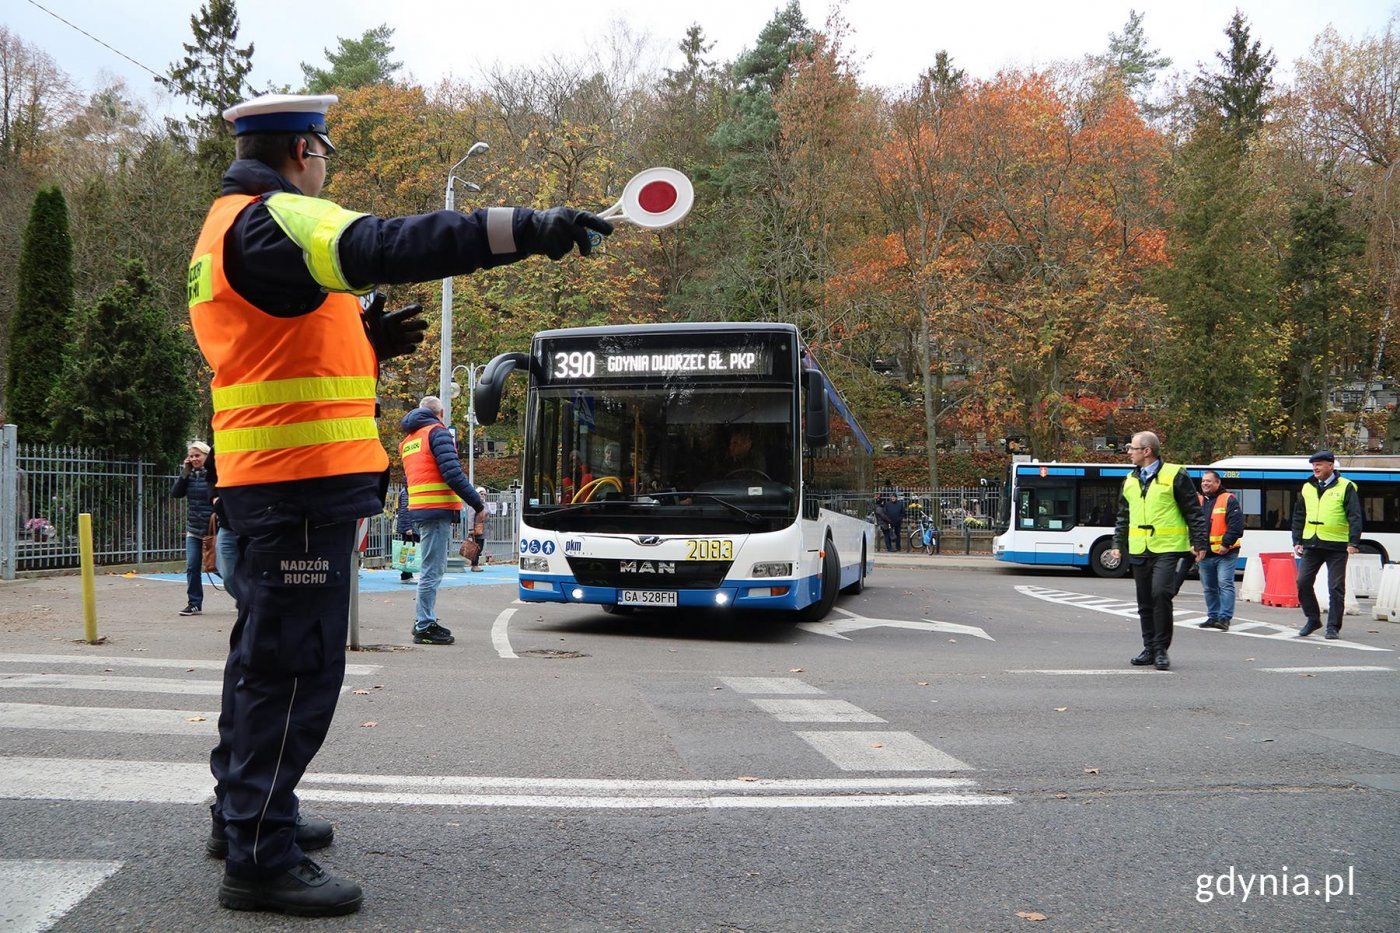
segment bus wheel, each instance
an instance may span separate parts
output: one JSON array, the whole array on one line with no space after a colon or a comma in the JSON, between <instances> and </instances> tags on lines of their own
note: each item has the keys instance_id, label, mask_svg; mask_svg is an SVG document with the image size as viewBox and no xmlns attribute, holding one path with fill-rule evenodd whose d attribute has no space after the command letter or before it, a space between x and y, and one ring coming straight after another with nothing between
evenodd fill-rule
<instances>
[{"instance_id":1,"label":"bus wheel","mask_svg":"<svg viewBox=\"0 0 1400 933\"><path fill-rule=\"evenodd\" d=\"M841 590L842 593L848 595L858 595L863 592L865 585L865 577L867 562L867 557L864 543L862 546L862 552L856 581Z\"/></svg>"},{"instance_id":2,"label":"bus wheel","mask_svg":"<svg viewBox=\"0 0 1400 933\"><path fill-rule=\"evenodd\" d=\"M1115 562L1109 553L1113 550L1112 538L1103 538L1096 542L1091 549L1089 567L1096 576L1107 578L1113 578L1125 576L1128 571L1128 562L1120 556Z\"/></svg>"},{"instance_id":3,"label":"bus wheel","mask_svg":"<svg viewBox=\"0 0 1400 933\"><path fill-rule=\"evenodd\" d=\"M799 614L802 622L813 622L821 620L828 614L836 601L840 579L840 568L839 557L832 541L826 541L823 562L821 595L817 601L800 610Z\"/></svg>"}]
</instances>

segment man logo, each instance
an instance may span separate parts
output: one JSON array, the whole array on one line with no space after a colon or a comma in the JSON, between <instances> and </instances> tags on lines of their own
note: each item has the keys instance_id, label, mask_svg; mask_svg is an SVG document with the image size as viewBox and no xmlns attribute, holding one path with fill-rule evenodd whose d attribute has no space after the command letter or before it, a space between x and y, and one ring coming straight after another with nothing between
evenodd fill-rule
<instances>
[{"instance_id":1,"label":"man logo","mask_svg":"<svg viewBox=\"0 0 1400 933\"><path fill-rule=\"evenodd\" d=\"M644 535L637 539L639 544L643 546L656 546L660 544L662 540L660 536L652 535Z\"/></svg>"},{"instance_id":2,"label":"man logo","mask_svg":"<svg viewBox=\"0 0 1400 933\"><path fill-rule=\"evenodd\" d=\"M619 567L619 573L650 574L666 574L675 575L675 562L651 561L621 561Z\"/></svg>"}]
</instances>

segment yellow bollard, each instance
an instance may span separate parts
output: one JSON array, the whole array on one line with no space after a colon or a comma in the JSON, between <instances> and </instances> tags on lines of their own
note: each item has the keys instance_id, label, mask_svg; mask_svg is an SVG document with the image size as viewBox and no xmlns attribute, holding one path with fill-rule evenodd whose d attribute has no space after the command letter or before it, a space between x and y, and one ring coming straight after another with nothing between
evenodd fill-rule
<instances>
[{"instance_id":1,"label":"yellow bollard","mask_svg":"<svg viewBox=\"0 0 1400 933\"><path fill-rule=\"evenodd\" d=\"M90 644L98 644L95 598L95 584L93 550L92 518L90 513L79 513L79 539L83 605L86 641Z\"/></svg>"}]
</instances>

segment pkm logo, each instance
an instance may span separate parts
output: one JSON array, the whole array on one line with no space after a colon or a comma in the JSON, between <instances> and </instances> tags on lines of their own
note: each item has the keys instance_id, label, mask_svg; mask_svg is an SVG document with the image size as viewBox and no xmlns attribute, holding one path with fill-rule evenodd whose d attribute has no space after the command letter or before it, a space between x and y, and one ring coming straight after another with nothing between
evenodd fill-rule
<instances>
[{"instance_id":1,"label":"pkm logo","mask_svg":"<svg viewBox=\"0 0 1400 933\"><path fill-rule=\"evenodd\" d=\"M565 541L564 548L566 554L582 553L583 545L583 541L575 539L570 539Z\"/></svg>"}]
</instances>

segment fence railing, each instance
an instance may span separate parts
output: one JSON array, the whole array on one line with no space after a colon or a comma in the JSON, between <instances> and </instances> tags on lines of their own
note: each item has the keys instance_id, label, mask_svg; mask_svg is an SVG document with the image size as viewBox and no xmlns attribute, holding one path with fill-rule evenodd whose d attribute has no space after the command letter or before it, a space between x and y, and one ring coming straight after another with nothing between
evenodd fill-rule
<instances>
[{"instance_id":1,"label":"fence railing","mask_svg":"<svg viewBox=\"0 0 1400 933\"><path fill-rule=\"evenodd\" d=\"M0 578L12 580L17 572L78 567L78 514L86 512L93 515L94 555L98 565L145 564L183 560L187 502L169 497L178 474L146 461L112 460L92 451L74 447L18 444L15 426L6 424L0 432ZM907 548L909 535L920 513L929 515L938 531L941 551L989 551L1000 503L1000 487L943 487L938 489L887 486L880 494L897 496L907 504L902 546ZM514 491L487 494L486 557L496 561L514 561L518 539L519 502ZM370 566L390 559L394 527L393 508L370 517L365 558ZM874 501L845 497L838 508L848 514L866 516L873 512ZM466 529L454 525L453 554ZM398 487L392 487L388 502L397 503Z\"/></svg>"}]
</instances>

